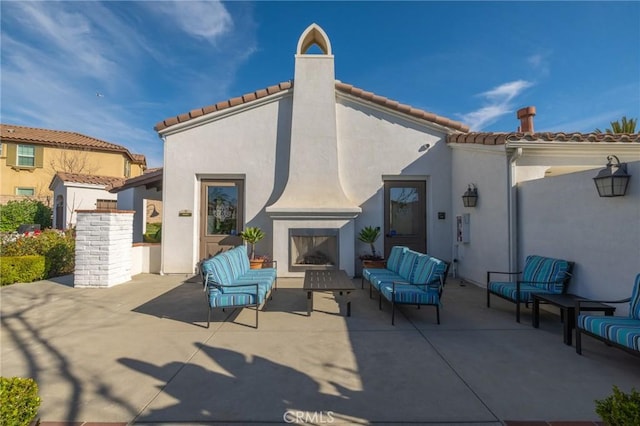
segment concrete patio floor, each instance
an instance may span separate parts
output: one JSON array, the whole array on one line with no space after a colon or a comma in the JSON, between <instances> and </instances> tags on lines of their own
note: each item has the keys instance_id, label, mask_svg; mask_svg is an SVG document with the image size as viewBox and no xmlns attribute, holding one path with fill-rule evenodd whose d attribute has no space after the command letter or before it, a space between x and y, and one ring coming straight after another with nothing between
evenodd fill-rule
<instances>
[{"instance_id":1,"label":"concrete patio floor","mask_svg":"<svg viewBox=\"0 0 640 426\"><path fill-rule=\"evenodd\" d=\"M130 282L108 289L73 289L69 277L1 288L1 376L35 377L42 401L38 416L45 422L115 422L133 424L276 424L303 422L315 424L470 424L499 425L509 421L597 421L594 400L610 395L613 384L627 391L640 383L640 358L585 337L582 357L562 342L562 326L556 313L543 311L539 330L532 328L530 310L525 308L521 325L515 322L514 305L492 298L492 309L485 308L485 292L481 288L450 279L445 290L440 326L436 324L434 307L403 307L392 327L388 303L379 311L377 300L370 300L366 287L351 294L352 317L345 317L345 300L330 293L316 293L313 315L306 317L306 300L301 279L280 279L274 297L260 314L260 329L254 329L254 310L214 311L214 321L207 330L205 296L197 278L141 274Z\"/></svg>"}]
</instances>

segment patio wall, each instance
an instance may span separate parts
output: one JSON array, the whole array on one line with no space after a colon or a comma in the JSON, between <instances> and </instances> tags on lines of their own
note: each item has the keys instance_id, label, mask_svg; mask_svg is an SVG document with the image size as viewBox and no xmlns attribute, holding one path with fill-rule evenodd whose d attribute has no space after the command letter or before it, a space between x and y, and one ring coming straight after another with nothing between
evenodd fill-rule
<instances>
[{"instance_id":1,"label":"patio wall","mask_svg":"<svg viewBox=\"0 0 640 426\"><path fill-rule=\"evenodd\" d=\"M527 254L540 254L568 259L576 262L575 270L570 289L574 293L591 298L620 299L630 296L635 277L640 271L638 264L640 257L640 161L628 163L628 173L632 175L626 197L599 198L593 180L599 169L591 170L524 182L519 185L519 251L521 260ZM620 313L627 313L627 305L618 308Z\"/></svg>"},{"instance_id":2,"label":"patio wall","mask_svg":"<svg viewBox=\"0 0 640 426\"><path fill-rule=\"evenodd\" d=\"M476 284L485 285L487 270L509 271L509 239L508 174L509 167L506 153L503 145L479 145L459 146L450 144L453 149L452 168L452 211L453 221L449 231L453 237L452 258L457 258L457 275ZM469 214L469 242L457 241L456 216ZM470 184L475 184L478 191L477 207L463 207L462 196Z\"/></svg>"},{"instance_id":3,"label":"patio wall","mask_svg":"<svg viewBox=\"0 0 640 426\"><path fill-rule=\"evenodd\" d=\"M161 271L161 243L134 243L132 249L132 256L131 275L136 275L142 273L146 273L159 274Z\"/></svg>"}]
</instances>

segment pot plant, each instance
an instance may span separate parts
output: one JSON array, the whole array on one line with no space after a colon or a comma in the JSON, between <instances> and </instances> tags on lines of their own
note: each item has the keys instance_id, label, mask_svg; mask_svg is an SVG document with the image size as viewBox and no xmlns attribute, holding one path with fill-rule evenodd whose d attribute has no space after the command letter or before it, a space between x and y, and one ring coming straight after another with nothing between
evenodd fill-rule
<instances>
[{"instance_id":1,"label":"pot plant","mask_svg":"<svg viewBox=\"0 0 640 426\"><path fill-rule=\"evenodd\" d=\"M258 227L246 227L240 234L241 238L250 245L250 265L251 269L258 269L262 268L263 263L265 259L261 257L256 258L255 251L255 244L261 240L265 237L265 233Z\"/></svg>"},{"instance_id":2,"label":"pot plant","mask_svg":"<svg viewBox=\"0 0 640 426\"><path fill-rule=\"evenodd\" d=\"M361 255L360 258L363 263L363 267L368 268L384 266L384 261L383 257L379 255L376 251L375 247L375 243L380 235L380 227L366 226L360 232L358 236L358 240L367 244L369 244L371 250L370 254Z\"/></svg>"}]
</instances>

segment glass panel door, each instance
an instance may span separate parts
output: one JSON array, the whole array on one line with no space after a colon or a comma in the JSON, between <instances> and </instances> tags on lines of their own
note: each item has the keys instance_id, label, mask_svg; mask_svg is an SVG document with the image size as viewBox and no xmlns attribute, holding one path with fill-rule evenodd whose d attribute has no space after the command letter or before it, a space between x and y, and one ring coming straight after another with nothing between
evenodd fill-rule
<instances>
[{"instance_id":1,"label":"glass panel door","mask_svg":"<svg viewBox=\"0 0 640 426\"><path fill-rule=\"evenodd\" d=\"M423 253L426 252L426 202L426 181L385 181L385 257L387 257L392 246L401 245Z\"/></svg>"},{"instance_id":2,"label":"glass panel door","mask_svg":"<svg viewBox=\"0 0 640 426\"><path fill-rule=\"evenodd\" d=\"M220 180L218 181L203 181L201 195L201 230L200 259L207 258L241 244L243 239L239 236L242 227L243 213L244 187L243 180Z\"/></svg>"}]
</instances>

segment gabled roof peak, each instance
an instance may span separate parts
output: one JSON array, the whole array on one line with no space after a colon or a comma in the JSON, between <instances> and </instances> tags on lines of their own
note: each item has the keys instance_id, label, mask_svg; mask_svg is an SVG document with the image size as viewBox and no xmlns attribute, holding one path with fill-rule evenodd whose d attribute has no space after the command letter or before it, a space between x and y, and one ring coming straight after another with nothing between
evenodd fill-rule
<instances>
[{"instance_id":1,"label":"gabled roof peak","mask_svg":"<svg viewBox=\"0 0 640 426\"><path fill-rule=\"evenodd\" d=\"M455 131L465 132L469 132L469 127L463 123L452 120L421 109L415 108L375 94L345 83L336 80L335 86L336 90L374 103L397 112L404 114L449 128ZM159 132L171 126L191 120L202 116L208 114L255 101L261 98L281 92L285 92L292 89L295 81L291 80L276 85L211 105L204 107L195 109L189 112L168 118L156 124L153 129Z\"/></svg>"}]
</instances>

